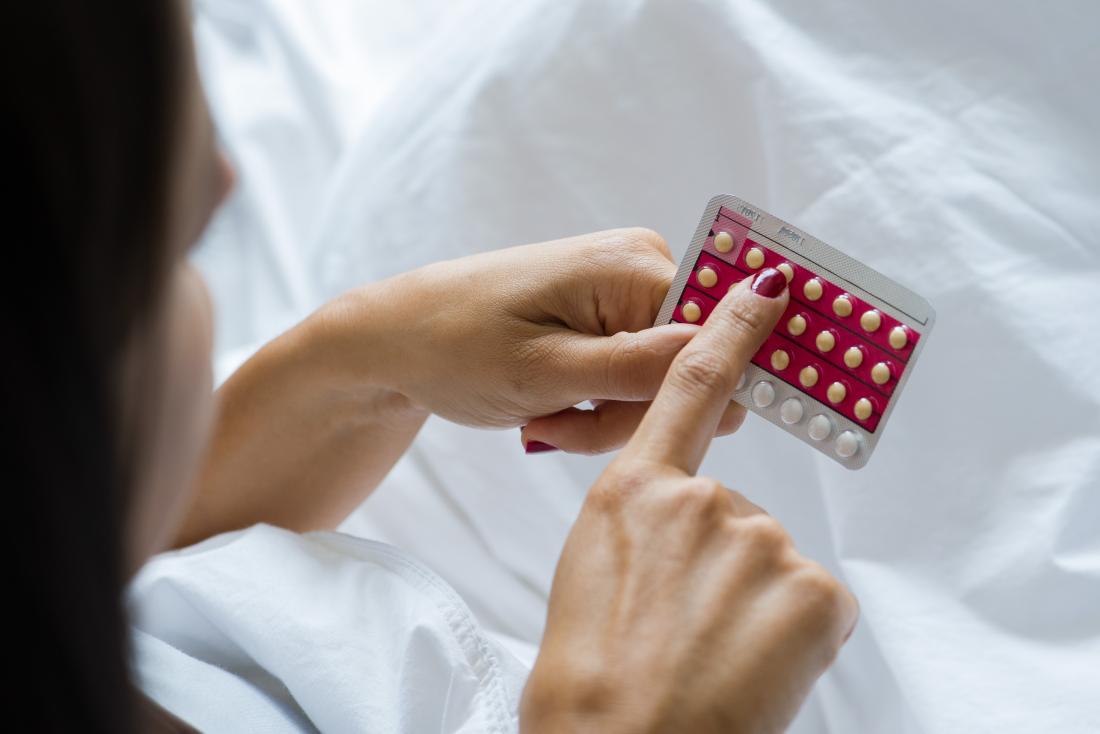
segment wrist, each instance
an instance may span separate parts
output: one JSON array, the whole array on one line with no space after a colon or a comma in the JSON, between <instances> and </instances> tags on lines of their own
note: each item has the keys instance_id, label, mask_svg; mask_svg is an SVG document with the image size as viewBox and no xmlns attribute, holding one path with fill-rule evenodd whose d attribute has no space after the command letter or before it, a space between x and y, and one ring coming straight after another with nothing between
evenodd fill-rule
<instances>
[{"instance_id":1,"label":"wrist","mask_svg":"<svg viewBox=\"0 0 1100 734\"><path fill-rule=\"evenodd\" d=\"M294 341L293 349L308 363L308 368L329 393L353 403L362 403L363 415L382 413L392 419L424 420L430 412L416 403L405 391L401 365L408 364L408 354L402 343L400 326L383 305L389 301L385 282L361 287L340 296L321 307L286 335Z\"/></svg>"},{"instance_id":2,"label":"wrist","mask_svg":"<svg viewBox=\"0 0 1100 734\"><path fill-rule=\"evenodd\" d=\"M588 680L583 682L576 676L565 674L548 674L537 664L523 692L520 708L520 734L643 734L650 729L637 720L638 711L632 712L618 700L612 687L602 676L587 676Z\"/></svg>"}]
</instances>

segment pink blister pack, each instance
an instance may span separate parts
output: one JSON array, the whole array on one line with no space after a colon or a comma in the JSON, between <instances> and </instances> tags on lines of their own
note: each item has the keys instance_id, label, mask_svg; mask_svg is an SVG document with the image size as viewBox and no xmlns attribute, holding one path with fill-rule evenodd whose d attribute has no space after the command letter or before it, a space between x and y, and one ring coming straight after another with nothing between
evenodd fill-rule
<instances>
[{"instance_id":1,"label":"pink blister pack","mask_svg":"<svg viewBox=\"0 0 1100 734\"><path fill-rule=\"evenodd\" d=\"M847 467L857 470L868 462L934 324L935 314L927 300L794 226L732 195L719 195L711 198L654 325L676 322L702 324L723 295L735 284L767 267L779 269L789 281L790 305L743 375L732 399Z\"/></svg>"}]
</instances>

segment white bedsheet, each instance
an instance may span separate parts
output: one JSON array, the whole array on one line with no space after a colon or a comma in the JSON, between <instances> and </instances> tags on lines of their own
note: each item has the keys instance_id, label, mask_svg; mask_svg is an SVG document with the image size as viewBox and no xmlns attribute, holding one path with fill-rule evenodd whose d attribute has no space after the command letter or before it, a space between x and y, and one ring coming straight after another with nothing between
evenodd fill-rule
<instances>
[{"instance_id":1,"label":"white bedsheet","mask_svg":"<svg viewBox=\"0 0 1100 734\"><path fill-rule=\"evenodd\" d=\"M821 680L792 732L1100 732L1100 97L1100 6L1090 2L816 2L588 1L198 0L196 28L203 73L219 129L243 179L198 257L218 304L220 369L223 373L257 345L344 288L445 257L615 226L645 224L664 233L679 258L709 196L733 192L791 221L925 295L939 312L936 329L869 467L851 474L752 416L737 437L716 442L703 469L763 504L789 527L801 549L841 574L862 602L862 622L833 670ZM537 644L553 565L584 492L607 460L553 455L522 456L516 431L482 433L433 420L390 478L343 529L408 548L448 580L489 629Z\"/></svg>"}]
</instances>

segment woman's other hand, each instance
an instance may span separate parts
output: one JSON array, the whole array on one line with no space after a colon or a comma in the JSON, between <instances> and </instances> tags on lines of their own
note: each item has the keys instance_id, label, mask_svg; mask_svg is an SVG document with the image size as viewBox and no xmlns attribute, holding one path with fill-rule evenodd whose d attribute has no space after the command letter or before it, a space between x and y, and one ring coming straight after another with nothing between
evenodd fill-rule
<instances>
[{"instance_id":1,"label":"woman's other hand","mask_svg":"<svg viewBox=\"0 0 1100 734\"><path fill-rule=\"evenodd\" d=\"M664 240L646 229L621 229L539 244L517 247L435 264L350 292L321 312L341 336L337 358L429 410L455 422L482 427L524 426L523 441L538 440L572 452L597 453L621 447L638 425L673 359L699 328L685 324L651 327L676 271ZM720 433L733 432L743 420L744 408L729 402L715 429ZM594 411L571 408L586 400L594 400Z\"/></svg>"},{"instance_id":2,"label":"woman's other hand","mask_svg":"<svg viewBox=\"0 0 1100 734\"><path fill-rule=\"evenodd\" d=\"M593 486L563 550L552 589L544 640L521 706L521 729L525 734L651 732L783 732L817 678L830 664L856 623L858 605L848 591L821 566L800 556L782 527L752 503L712 479L694 476L741 373L788 303L786 289L773 299L752 293L746 281L720 302L696 337L676 357L660 391L629 443ZM781 274L765 271L756 281Z\"/></svg>"}]
</instances>

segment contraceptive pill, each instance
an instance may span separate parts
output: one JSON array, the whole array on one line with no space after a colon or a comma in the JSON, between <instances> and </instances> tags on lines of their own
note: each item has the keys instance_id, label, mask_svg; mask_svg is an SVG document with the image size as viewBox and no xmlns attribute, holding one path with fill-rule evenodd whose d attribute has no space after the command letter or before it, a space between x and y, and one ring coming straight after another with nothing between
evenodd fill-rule
<instances>
[{"instance_id":1,"label":"contraceptive pill","mask_svg":"<svg viewBox=\"0 0 1100 734\"><path fill-rule=\"evenodd\" d=\"M792 397L784 400L780 408L780 415L781 419L784 423L789 425L798 423L802 419L804 412L804 403L800 398Z\"/></svg>"},{"instance_id":2,"label":"contraceptive pill","mask_svg":"<svg viewBox=\"0 0 1100 734\"><path fill-rule=\"evenodd\" d=\"M713 287L717 284L718 276L716 272L713 268L704 266L697 273L697 279L700 285L707 288Z\"/></svg>"},{"instance_id":3,"label":"contraceptive pill","mask_svg":"<svg viewBox=\"0 0 1100 734\"><path fill-rule=\"evenodd\" d=\"M934 325L935 315L930 305L918 295L790 224L738 198L722 194L710 200L656 322L660 324L676 321L701 325L727 291L767 266L781 271L789 284L789 305L741 377L733 399L830 458L853 470L868 462ZM861 232L856 220L849 231L857 238Z\"/></svg>"},{"instance_id":4,"label":"contraceptive pill","mask_svg":"<svg viewBox=\"0 0 1100 734\"><path fill-rule=\"evenodd\" d=\"M767 381L760 381L755 384L752 391L752 399L756 407L763 408L770 406L775 401L775 391L771 382Z\"/></svg>"}]
</instances>

